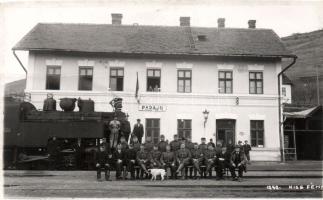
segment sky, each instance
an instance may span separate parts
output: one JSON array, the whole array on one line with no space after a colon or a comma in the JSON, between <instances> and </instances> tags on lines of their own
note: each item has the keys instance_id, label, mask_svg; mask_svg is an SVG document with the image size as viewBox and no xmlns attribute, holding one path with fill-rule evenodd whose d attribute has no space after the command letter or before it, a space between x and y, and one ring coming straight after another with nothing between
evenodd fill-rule
<instances>
[{"instance_id":1,"label":"sky","mask_svg":"<svg viewBox=\"0 0 323 200\"><path fill-rule=\"evenodd\" d=\"M226 19L226 27L247 28L247 20L252 19L257 20L257 28L268 28L272 29L281 37L290 35L294 33L300 33L309 32L323 28L323 0L296 0L292 1L284 0L277 1L271 0L247 0L243 1L235 0L228 0L224 1L216 0L149 0L111 0L107 1L101 0L86 1L68 0L63 1L53 0L34 1L12 0L0 0L0 43L0 68L1 82L9 82L20 79L25 78L25 74L17 61L13 55L11 48L38 23L42 22L77 23L86 23L111 24L111 13L122 13L123 17L122 24L157 25L162 25L179 26L179 16L191 16L191 26L216 27L218 18L222 17ZM16 52L28 71L28 52Z\"/></svg>"}]
</instances>

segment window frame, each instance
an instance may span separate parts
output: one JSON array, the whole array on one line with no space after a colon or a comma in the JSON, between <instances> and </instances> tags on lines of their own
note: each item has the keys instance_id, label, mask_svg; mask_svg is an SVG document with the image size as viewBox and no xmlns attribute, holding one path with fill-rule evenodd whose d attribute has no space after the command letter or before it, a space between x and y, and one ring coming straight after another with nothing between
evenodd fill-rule
<instances>
[{"instance_id":1,"label":"window frame","mask_svg":"<svg viewBox=\"0 0 323 200\"><path fill-rule=\"evenodd\" d=\"M48 90L60 90L61 76L61 66L57 65L47 65L46 70L46 74L45 89ZM58 89L48 89L48 84L49 86L48 80L49 76L59 76L59 85ZM50 68L55 69L53 70L59 69L60 71L59 75L53 74L55 75L51 75L48 73Z\"/></svg>"},{"instance_id":2,"label":"window frame","mask_svg":"<svg viewBox=\"0 0 323 200\"><path fill-rule=\"evenodd\" d=\"M152 136L151 134L150 136L151 138L153 143L156 144L159 142L160 138L160 133L161 123L160 125L161 121L160 118L146 118L145 121L146 125L145 123L145 137L148 137L148 132L149 132L148 130L150 129L156 131L154 130L158 130L158 136L157 138ZM148 120L149 120L156 121L154 120L158 121L158 127L148 127Z\"/></svg>"},{"instance_id":3,"label":"window frame","mask_svg":"<svg viewBox=\"0 0 323 200\"><path fill-rule=\"evenodd\" d=\"M190 69L178 69L177 72L177 92L180 93L192 93L192 70ZM189 92L185 90L186 86L185 81L188 80L190 81L190 90ZM179 91L179 81L182 80L183 80L183 91ZM179 77L179 73L182 72L184 73L184 77ZM186 72L190 72L190 76L188 79L186 76Z\"/></svg>"},{"instance_id":4,"label":"window frame","mask_svg":"<svg viewBox=\"0 0 323 200\"><path fill-rule=\"evenodd\" d=\"M92 91L93 89L93 84L94 68L91 66L79 66L79 70L78 85L78 90L83 91ZM79 88L81 87L81 76L86 77L90 76L90 75L81 75L81 70L84 70L85 69L86 71L90 70L92 71L91 76L91 87L90 89L83 89Z\"/></svg>"},{"instance_id":5,"label":"window frame","mask_svg":"<svg viewBox=\"0 0 323 200\"><path fill-rule=\"evenodd\" d=\"M192 139L192 119L177 119L177 134L179 137L180 139L180 131L183 131L183 137L185 135L184 133L187 131L189 131L189 138ZM185 124L188 123L189 121L190 126L189 128L185 128ZM180 128L179 126L181 121L183 121L183 128Z\"/></svg>"},{"instance_id":6,"label":"window frame","mask_svg":"<svg viewBox=\"0 0 323 200\"><path fill-rule=\"evenodd\" d=\"M233 92L233 71L229 71L221 70L218 72L218 76L219 92L221 94L232 94ZM227 92L227 82L231 81L229 82L231 82L231 86L230 88L231 92ZM224 81L224 92L221 92L220 83L222 81ZM227 73L230 73L231 74L231 78L226 78ZM224 73L224 78L222 78L220 77L220 73Z\"/></svg>"},{"instance_id":7,"label":"window frame","mask_svg":"<svg viewBox=\"0 0 323 200\"><path fill-rule=\"evenodd\" d=\"M264 120L250 120L250 143L252 147L256 147L263 148L265 147L265 125ZM259 144L259 134L262 134L262 144ZM259 124L257 123L262 123L262 129L259 128ZM252 122L253 123L255 123L255 127L257 128L252 128L253 126ZM255 138L256 142L255 145L253 142L254 138ZM253 136L253 130L255 133L255 137L254 137ZM261 145L262 145L262 147L258 146Z\"/></svg>"},{"instance_id":8,"label":"window frame","mask_svg":"<svg viewBox=\"0 0 323 200\"><path fill-rule=\"evenodd\" d=\"M146 84L146 91L149 92L160 92L161 90L161 69L157 68L159 69L152 68L148 68L146 71L146 75L147 79ZM158 89L160 90L156 91L149 91L149 86L148 82L150 78L155 79L159 79L159 87ZM153 76L149 76L149 71L152 70L153 72ZM158 71L159 71L159 77L155 76L155 72ZM154 87L153 88L154 90Z\"/></svg>"},{"instance_id":9,"label":"window frame","mask_svg":"<svg viewBox=\"0 0 323 200\"><path fill-rule=\"evenodd\" d=\"M110 68L109 81L109 85L110 91L124 91L124 76L125 71L123 67L112 67ZM118 80L118 78L121 78L122 77L122 88L121 90L117 90L118 86L117 85L118 81L117 81L116 86L116 90L112 90L111 86L111 82L112 78L116 78ZM120 70L124 71L122 73L123 75L121 76L118 76L118 71ZM112 70L116 70L116 76L112 76Z\"/></svg>"},{"instance_id":10,"label":"window frame","mask_svg":"<svg viewBox=\"0 0 323 200\"><path fill-rule=\"evenodd\" d=\"M264 78L263 73L264 75L263 71L249 71L249 78L248 76L249 80L249 94L264 94ZM260 82L261 82L261 93L258 93L258 92L257 88L258 90L257 83ZM251 89L251 82L253 82L255 86L254 89L256 91L252 92ZM257 79L257 74L261 74L262 79ZM255 78L251 79L250 76L252 74L254 74Z\"/></svg>"}]
</instances>

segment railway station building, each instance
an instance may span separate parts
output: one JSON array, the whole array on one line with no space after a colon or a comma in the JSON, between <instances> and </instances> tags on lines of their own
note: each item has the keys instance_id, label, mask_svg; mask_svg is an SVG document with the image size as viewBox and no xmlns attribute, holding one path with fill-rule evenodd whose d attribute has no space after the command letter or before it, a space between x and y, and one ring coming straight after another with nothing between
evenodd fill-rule
<instances>
[{"instance_id":1,"label":"railway station building","mask_svg":"<svg viewBox=\"0 0 323 200\"><path fill-rule=\"evenodd\" d=\"M122 14L112 14L112 24L78 24L44 23L38 24L14 46L13 51L29 51L28 70L26 92L31 94L31 101L38 109L42 109L44 99L48 93L52 93L59 104L59 98L67 97L87 99L91 98L95 103L95 111L113 111L109 103L115 97L123 98L123 111L129 115L129 120L132 125L140 118L145 128L145 137L150 136L156 143L162 133L170 142L175 134L184 137L190 137L193 142L200 142L200 137L212 138L214 142L220 141L225 145L230 139L234 142L248 140L252 147L251 156L253 160L278 161L280 156L279 114L277 76L282 69L281 60L294 57L285 47L273 30L256 28L256 20L249 20L245 28L226 28L224 18L220 18L213 28L197 27L191 26L189 17L180 17L180 26L158 26L122 25Z\"/></svg>"}]
</instances>

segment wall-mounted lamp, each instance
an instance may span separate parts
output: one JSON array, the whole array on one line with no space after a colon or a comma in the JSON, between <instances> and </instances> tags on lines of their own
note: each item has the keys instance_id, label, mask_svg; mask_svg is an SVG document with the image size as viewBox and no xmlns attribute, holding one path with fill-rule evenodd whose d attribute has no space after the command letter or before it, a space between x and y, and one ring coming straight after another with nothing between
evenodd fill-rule
<instances>
[{"instance_id":1,"label":"wall-mounted lamp","mask_svg":"<svg viewBox=\"0 0 323 200\"><path fill-rule=\"evenodd\" d=\"M209 111L205 109L203 112L204 120L204 129L208 118L209 112Z\"/></svg>"}]
</instances>

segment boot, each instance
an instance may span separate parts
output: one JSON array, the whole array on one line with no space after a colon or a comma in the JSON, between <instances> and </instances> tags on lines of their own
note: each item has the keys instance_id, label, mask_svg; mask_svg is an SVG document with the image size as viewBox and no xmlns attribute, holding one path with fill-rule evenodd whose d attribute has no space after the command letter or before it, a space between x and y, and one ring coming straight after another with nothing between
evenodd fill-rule
<instances>
[{"instance_id":1,"label":"boot","mask_svg":"<svg viewBox=\"0 0 323 200\"><path fill-rule=\"evenodd\" d=\"M184 180L185 178L185 173L183 169L182 168L181 175L181 179Z\"/></svg>"},{"instance_id":2,"label":"boot","mask_svg":"<svg viewBox=\"0 0 323 200\"><path fill-rule=\"evenodd\" d=\"M99 171L97 171L97 180L100 180L101 178L101 172Z\"/></svg>"},{"instance_id":3,"label":"boot","mask_svg":"<svg viewBox=\"0 0 323 200\"><path fill-rule=\"evenodd\" d=\"M192 179L197 179L197 171L198 170L194 169L194 178Z\"/></svg>"},{"instance_id":4,"label":"boot","mask_svg":"<svg viewBox=\"0 0 323 200\"><path fill-rule=\"evenodd\" d=\"M127 171L125 167L123 170L123 180L126 180L127 178Z\"/></svg>"},{"instance_id":5,"label":"boot","mask_svg":"<svg viewBox=\"0 0 323 200\"><path fill-rule=\"evenodd\" d=\"M211 180L212 176L212 170L209 170L209 177Z\"/></svg>"},{"instance_id":6,"label":"boot","mask_svg":"<svg viewBox=\"0 0 323 200\"><path fill-rule=\"evenodd\" d=\"M112 181L109 179L110 175L110 171L105 171L105 180L108 181Z\"/></svg>"},{"instance_id":7,"label":"boot","mask_svg":"<svg viewBox=\"0 0 323 200\"><path fill-rule=\"evenodd\" d=\"M131 179L134 180L135 179L135 175L134 171L131 171Z\"/></svg>"}]
</instances>

